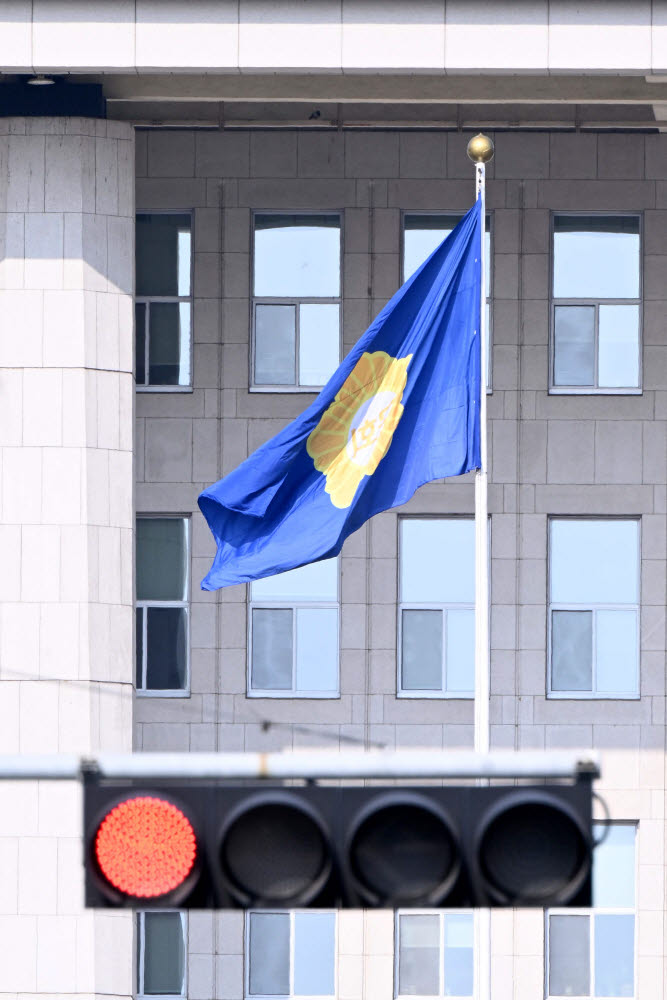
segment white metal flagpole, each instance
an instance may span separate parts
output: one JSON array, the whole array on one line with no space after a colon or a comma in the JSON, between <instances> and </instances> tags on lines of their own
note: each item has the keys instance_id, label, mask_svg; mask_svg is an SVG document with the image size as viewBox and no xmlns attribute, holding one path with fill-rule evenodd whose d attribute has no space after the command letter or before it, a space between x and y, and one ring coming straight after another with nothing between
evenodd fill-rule
<instances>
[{"instance_id":1,"label":"white metal flagpole","mask_svg":"<svg viewBox=\"0 0 667 1000\"><path fill-rule=\"evenodd\" d=\"M474 745L477 752L489 752L489 615L488 500L487 445L487 396L486 389L488 365L488 333L486 319L486 293L485 184L485 164L495 155L492 140L480 133L469 142L467 150L469 158L475 163L476 183L476 197L481 199L481 230L480 249L481 271L480 304L480 465L475 478L475 552L476 564L475 579L476 583L475 604L475 694Z\"/></svg>"},{"instance_id":2,"label":"white metal flagpole","mask_svg":"<svg viewBox=\"0 0 667 1000\"><path fill-rule=\"evenodd\" d=\"M480 465L475 478L475 687L474 710L474 747L476 752L487 753L490 745L489 714L490 680L489 647L489 597L487 419L488 333L486 319L486 258L485 165L495 154L492 140L480 133L471 139L466 152L475 165L475 194L481 201L481 243L480 250L481 272L480 305ZM491 917L489 909L480 909L477 914L475 940L476 996L479 1000L491 1000Z\"/></svg>"}]
</instances>

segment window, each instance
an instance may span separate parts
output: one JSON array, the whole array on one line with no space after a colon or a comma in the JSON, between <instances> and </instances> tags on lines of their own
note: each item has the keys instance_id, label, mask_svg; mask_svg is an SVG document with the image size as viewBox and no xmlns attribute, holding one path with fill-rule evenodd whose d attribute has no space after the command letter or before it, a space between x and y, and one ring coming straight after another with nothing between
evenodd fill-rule
<instances>
[{"instance_id":1,"label":"window","mask_svg":"<svg viewBox=\"0 0 667 1000\"><path fill-rule=\"evenodd\" d=\"M289 912L249 911L246 918L246 997L329 997L335 995L336 913L324 911Z\"/></svg>"},{"instance_id":2,"label":"window","mask_svg":"<svg viewBox=\"0 0 667 1000\"><path fill-rule=\"evenodd\" d=\"M137 521L136 542L136 688L139 693L154 695L183 695L189 689L188 664L189 519L181 517L139 517Z\"/></svg>"},{"instance_id":3,"label":"window","mask_svg":"<svg viewBox=\"0 0 667 1000\"><path fill-rule=\"evenodd\" d=\"M251 383L255 389L320 389L328 380L340 363L340 221L338 215L293 215L259 214L254 217L253 349Z\"/></svg>"},{"instance_id":4,"label":"window","mask_svg":"<svg viewBox=\"0 0 667 1000\"><path fill-rule=\"evenodd\" d=\"M461 220L463 214L423 214L416 213L403 215L403 283L407 280L437 247L452 231ZM486 272L485 276L486 290L486 318L488 343L487 368L487 390L491 385L491 334L492 270L490 218L487 214L485 229Z\"/></svg>"},{"instance_id":5,"label":"window","mask_svg":"<svg viewBox=\"0 0 667 1000\"><path fill-rule=\"evenodd\" d=\"M338 560L334 558L317 562L274 576L250 583L250 678L248 694L252 696L335 697L339 694L339 635Z\"/></svg>"},{"instance_id":6,"label":"window","mask_svg":"<svg viewBox=\"0 0 667 1000\"><path fill-rule=\"evenodd\" d=\"M553 293L551 390L573 392L623 392L638 390L640 383L640 221L637 216L593 216L555 215L553 222Z\"/></svg>"},{"instance_id":7,"label":"window","mask_svg":"<svg viewBox=\"0 0 667 1000\"><path fill-rule=\"evenodd\" d=\"M192 311L191 288L191 214L138 214L136 226L136 286L135 309L136 341L136 384L139 389L174 389L191 386L191 319Z\"/></svg>"},{"instance_id":8,"label":"window","mask_svg":"<svg viewBox=\"0 0 667 1000\"><path fill-rule=\"evenodd\" d=\"M413 996L427 996L465 998L473 996L473 939L474 929L472 913L439 912L419 913L396 913L396 946L395 993L396 997Z\"/></svg>"},{"instance_id":9,"label":"window","mask_svg":"<svg viewBox=\"0 0 667 1000\"><path fill-rule=\"evenodd\" d=\"M632 824L613 824L607 827L596 825L595 832L596 838L607 837L595 848L593 863L593 910L550 910L547 914L547 951L546 992L548 997L611 998L634 996L635 904L635 843L636 827Z\"/></svg>"},{"instance_id":10,"label":"window","mask_svg":"<svg viewBox=\"0 0 667 1000\"><path fill-rule=\"evenodd\" d=\"M154 911L137 912L137 996L184 996L186 991L186 916L185 912L152 910Z\"/></svg>"},{"instance_id":11,"label":"window","mask_svg":"<svg viewBox=\"0 0 667 1000\"><path fill-rule=\"evenodd\" d=\"M470 518L402 518L400 522L400 557L399 662L398 695L404 697L473 697L474 687L475 526Z\"/></svg>"},{"instance_id":12,"label":"window","mask_svg":"<svg viewBox=\"0 0 667 1000\"><path fill-rule=\"evenodd\" d=\"M549 696L573 698L639 697L639 522L635 520L598 520L552 519L550 525L550 671Z\"/></svg>"}]
</instances>

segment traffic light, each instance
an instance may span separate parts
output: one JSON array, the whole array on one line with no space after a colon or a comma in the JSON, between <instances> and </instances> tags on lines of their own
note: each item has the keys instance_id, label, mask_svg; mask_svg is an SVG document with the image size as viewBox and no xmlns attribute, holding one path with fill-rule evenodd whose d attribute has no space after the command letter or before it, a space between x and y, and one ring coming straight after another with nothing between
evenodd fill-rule
<instances>
[{"instance_id":1,"label":"traffic light","mask_svg":"<svg viewBox=\"0 0 667 1000\"><path fill-rule=\"evenodd\" d=\"M87 907L111 906L209 908L559 906L591 906L592 794L590 778L580 778L576 783L503 786L412 786L336 787L197 782L154 781L150 785L100 779L86 780L84 799L84 837Z\"/></svg>"}]
</instances>

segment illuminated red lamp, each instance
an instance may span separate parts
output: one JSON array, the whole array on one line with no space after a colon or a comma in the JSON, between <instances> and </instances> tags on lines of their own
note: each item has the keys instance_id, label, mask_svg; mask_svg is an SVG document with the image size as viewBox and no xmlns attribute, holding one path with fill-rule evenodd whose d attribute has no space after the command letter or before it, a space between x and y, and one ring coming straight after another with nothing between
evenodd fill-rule
<instances>
[{"instance_id":1,"label":"illuminated red lamp","mask_svg":"<svg viewBox=\"0 0 667 1000\"><path fill-rule=\"evenodd\" d=\"M147 899L164 896L172 892L184 883L193 870L197 852L196 838L192 825L182 810L168 800L149 795L126 799L110 810L99 825L94 842L95 857L100 872L112 887L129 897Z\"/></svg>"}]
</instances>

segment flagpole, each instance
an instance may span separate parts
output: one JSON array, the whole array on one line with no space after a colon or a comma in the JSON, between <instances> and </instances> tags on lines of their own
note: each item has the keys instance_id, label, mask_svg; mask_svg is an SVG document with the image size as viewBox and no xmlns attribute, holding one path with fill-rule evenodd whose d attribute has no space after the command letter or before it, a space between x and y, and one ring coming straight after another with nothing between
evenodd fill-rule
<instances>
[{"instance_id":1,"label":"flagpole","mask_svg":"<svg viewBox=\"0 0 667 1000\"><path fill-rule=\"evenodd\" d=\"M480 250L481 272L480 303L480 466L475 475L475 686L474 709L474 748L476 752L488 753L490 745L490 722L489 709L490 687L489 642L489 589L487 431L487 407L488 333L486 319L486 257L485 166L494 156L494 145L491 139L480 133L471 139L467 147L467 154L475 166L475 180L476 198L481 198L481 243ZM489 909L479 909L475 926L476 997L480 1000L491 1000L491 922Z\"/></svg>"}]
</instances>

